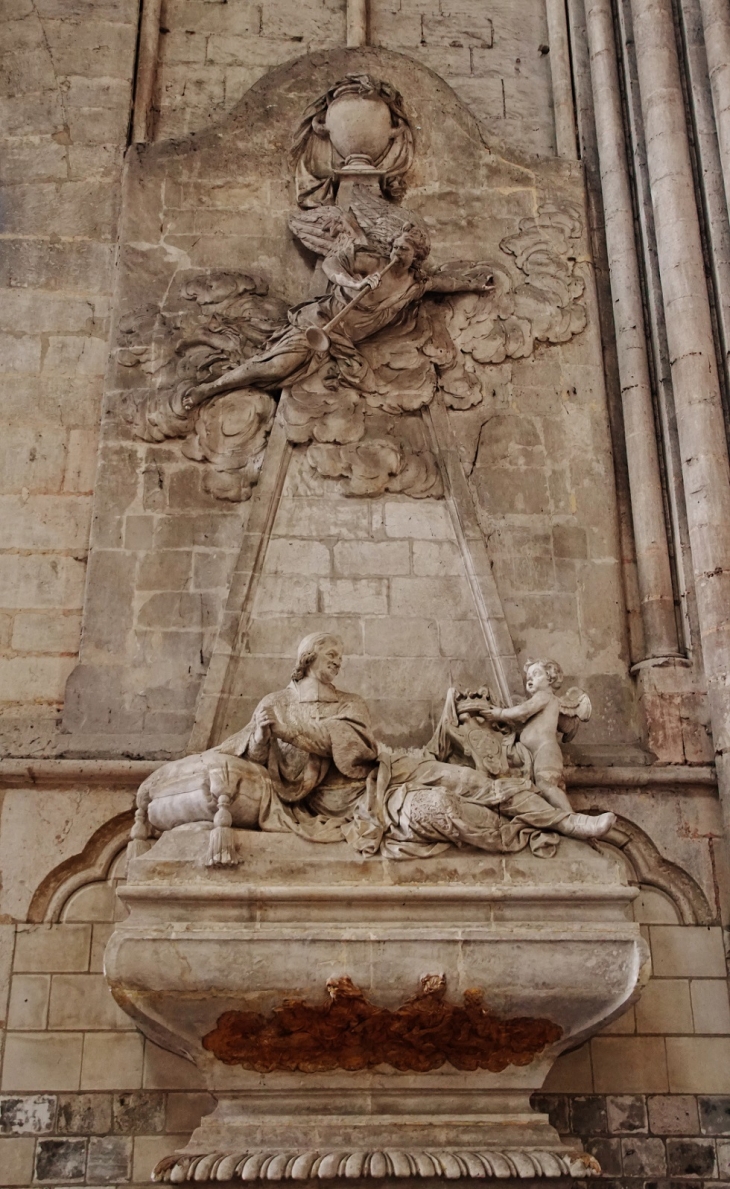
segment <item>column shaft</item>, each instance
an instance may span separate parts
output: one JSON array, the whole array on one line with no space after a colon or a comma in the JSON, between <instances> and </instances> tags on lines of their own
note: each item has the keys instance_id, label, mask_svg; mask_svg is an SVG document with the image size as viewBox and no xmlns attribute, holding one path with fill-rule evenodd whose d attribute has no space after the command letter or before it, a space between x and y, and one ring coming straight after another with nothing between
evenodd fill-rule
<instances>
[{"instance_id":1,"label":"column shaft","mask_svg":"<svg viewBox=\"0 0 730 1189\"><path fill-rule=\"evenodd\" d=\"M346 44L348 48L359 48L368 44L368 0L347 0L346 11Z\"/></svg>"},{"instance_id":2,"label":"column shaft","mask_svg":"<svg viewBox=\"0 0 730 1189\"><path fill-rule=\"evenodd\" d=\"M730 471L692 171L671 0L632 0L635 44L663 300L675 400L701 640L721 794L724 803L726 826L730 827Z\"/></svg>"},{"instance_id":3,"label":"column shaft","mask_svg":"<svg viewBox=\"0 0 730 1189\"><path fill-rule=\"evenodd\" d=\"M641 283L634 233L634 220L627 162L610 0L587 0L586 13L606 237L624 421L639 587L647 657L654 658L678 654L677 631L644 322Z\"/></svg>"},{"instance_id":4,"label":"column shaft","mask_svg":"<svg viewBox=\"0 0 730 1189\"><path fill-rule=\"evenodd\" d=\"M573 92L571 78L571 66L565 0L546 0L546 9L550 55L550 63L557 156L574 160L578 157Z\"/></svg>"},{"instance_id":5,"label":"column shaft","mask_svg":"<svg viewBox=\"0 0 730 1189\"><path fill-rule=\"evenodd\" d=\"M132 128L132 139L134 143L145 143L149 141L151 133L150 125L158 56L162 0L143 0L141 12L136 80L135 86Z\"/></svg>"},{"instance_id":6,"label":"column shaft","mask_svg":"<svg viewBox=\"0 0 730 1189\"><path fill-rule=\"evenodd\" d=\"M708 69L710 79L726 197L730 207L730 7L726 0L700 0Z\"/></svg>"}]
</instances>

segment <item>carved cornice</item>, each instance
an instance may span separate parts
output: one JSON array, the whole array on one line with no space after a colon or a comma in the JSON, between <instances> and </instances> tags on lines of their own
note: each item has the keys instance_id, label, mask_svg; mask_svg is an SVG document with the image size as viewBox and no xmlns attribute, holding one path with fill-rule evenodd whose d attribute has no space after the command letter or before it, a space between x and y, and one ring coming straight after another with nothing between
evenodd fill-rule
<instances>
[{"instance_id":1,"label":"carved cornice","mask_svg":"<svg viewBox=\"0 0 730 1189\"><path fill-rule=\"evenodd\" d=\"M77 785L135 788L165 761L112 759L8 759L0 760L0 788L30 788L34 787L53 788Z\"/></svg>"},{"instance_id":2,"label":"carved cornice","mask_svg":"<svg viewBox=\"0 0 730 1189\"><path fill-rule=\"evenodd\" d=\"M599 1163L588 1153L531 1148L498 1150L436 1149L394 1149L380 1150L296 1151L266 1150L193 1154L174 1154L160 1160L152 1175L152 1181L169 1183L241 1180L245 1182L344 1178L425 1177L442 1177L452 1180L462 1178L583 1178L601 1176Z\"/></svg>"},{"instance_id":3,"label":"carved cornice","mask_svg":"<svg viewBox=\"0 0 730 1189\"><path fill-rule=\"evenodd\" d=\"M127 787L134 789L165 761L158 760L92 759L0 759L0 788L63 787L79 784L88 786ZM651 787L669 792L678 791L687 786L705 786L716 788L717 780L714 766L669 766L663 767L619 766L567 768L565 774L568 788L610 788L618 790Z\"/></svg>"},{"instance_id":4,"label":"carved cornice","mask_svg":"<svg viewBox=\"0 0 730 1189\"><path fill-rule=\"evenodd\" d=\"M611 767L587 767L566 768L565 775L568 787L579 788L598 788L631 789L649 787L664 788L668 791L686 786L706 785L715 788L717 784L716 768L708 766L671 766L643 767L639 766Z\"/></svg>"}]
</instances>

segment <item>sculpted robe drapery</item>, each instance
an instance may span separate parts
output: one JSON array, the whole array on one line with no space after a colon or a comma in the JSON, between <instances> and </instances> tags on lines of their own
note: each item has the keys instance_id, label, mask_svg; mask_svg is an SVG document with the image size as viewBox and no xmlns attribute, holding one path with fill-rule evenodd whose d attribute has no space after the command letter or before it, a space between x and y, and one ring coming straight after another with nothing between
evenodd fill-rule
<instances>
[{"instance_id":1,"label":"sculpted robe drapery","mask_svg":"<svg viewBox=\"0 0 730 1189\"><path fill-rule=\"evenodd\" d=\"M291 682L287 688L264 698L259 707L274 713L286 740L269 735L263 743L256 742L252 723L206 755L235 756L265 767L269 777L258 815L261 830L294 832L313 841L332 842L346 840L363 855L383 853L393 857L423 856L440 852L450 845L470 844L494 852L518 851L529 845L535 853L552 854L558 842L554 834L544 834L565 816L546 804L523 778L492 780L468 768L441 763L425 750L391 750L379 745L373 735L367 705L360 697L320 684L315 701L304 696L299 683Z\"/></svg>"}]
</instances>

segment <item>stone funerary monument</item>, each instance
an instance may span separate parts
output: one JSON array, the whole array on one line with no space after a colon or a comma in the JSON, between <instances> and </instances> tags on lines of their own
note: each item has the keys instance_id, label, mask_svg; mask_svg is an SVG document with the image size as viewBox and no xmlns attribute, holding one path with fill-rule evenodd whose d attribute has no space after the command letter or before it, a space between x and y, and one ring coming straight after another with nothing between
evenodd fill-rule
<instances>
[{"instance_id":1,"label":"stone funerary monument","mask_svg":"<svg viewBox=\"0 0 730 1189\"><path fill-rule=\"evenodd\" d=\"M6 127L3 352L7 396L1 570L3 653L0 958L0 1186L285 1181L435 1185L445 1180L633 1186L730 1183L730 1023L724 929L730 909L730 466L730 271L730 14L715 0L559 0L392 4L382 0L102 0L12 0L3 29Z\"/></svg>"}]
</instances>

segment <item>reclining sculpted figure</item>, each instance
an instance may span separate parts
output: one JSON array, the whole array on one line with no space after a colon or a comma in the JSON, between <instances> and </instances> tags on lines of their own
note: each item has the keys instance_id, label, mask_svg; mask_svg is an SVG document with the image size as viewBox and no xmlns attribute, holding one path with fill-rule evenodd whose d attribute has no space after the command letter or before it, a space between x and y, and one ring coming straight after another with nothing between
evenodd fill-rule
<instances>
[{"instance_id":1,"label":"reclining sculpted figure","mask_svg":"<svg viewBox=\"0 0 730 1189\"><path fill-rule=\"evenodd\" d=\"M472 846L490 852L514 852L529 846L534 853L549 856L556 851L559 834L586 839L604 836L616 820L611 812L592 817L550 804L529 780L529 766L492 777L486 770L438 760L436 742L423 749L389 749L378 743L372 731L367 705L359 696L339 690L334 684L342 662L343 642L334 635L313 634L301 641L290 685L261 700L249 724L215 748L165 764L144 781L139 790L133 841L191 822L212 822L209 865L236 864L233 827L295 833L314 842L347 842L365 857L379 853L396 858L434 855L451 845Z\"/></svg>"}]
</instances>

